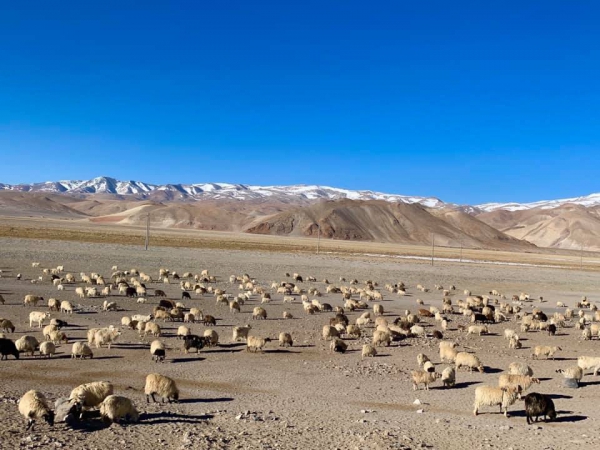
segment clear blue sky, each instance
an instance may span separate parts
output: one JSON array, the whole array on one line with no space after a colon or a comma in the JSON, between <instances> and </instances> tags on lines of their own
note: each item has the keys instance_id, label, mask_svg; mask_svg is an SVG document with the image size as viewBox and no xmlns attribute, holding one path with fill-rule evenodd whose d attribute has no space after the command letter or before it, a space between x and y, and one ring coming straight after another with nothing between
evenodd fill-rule
<instances>
[{"instance_id":1,"label":"clear blue sky","mask_svg":"<svg viewBox=\"0 0 600 450\"><path fill-rule=\"evenodd\" d=\"M144 1L0 2L0 182L14 183L66 179L83 179L104 175L153 183L222 181L255 184L316 184L438 197L451 202L524 201L581 195L600 191L600 2L478 1L223 1L209 2Z\"/></svg>"}]
</instances>

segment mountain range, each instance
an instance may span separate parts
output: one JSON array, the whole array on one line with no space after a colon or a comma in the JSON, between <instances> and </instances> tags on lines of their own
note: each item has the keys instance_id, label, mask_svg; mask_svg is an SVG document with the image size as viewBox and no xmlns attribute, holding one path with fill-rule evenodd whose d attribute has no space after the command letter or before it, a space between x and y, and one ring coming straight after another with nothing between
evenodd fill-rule
<instances>
[{"instance_id":1,"label":"mountain range","mask_svg":"<svg viewBox=\"0 0 600 450\"><path fill-rule=\"evenodd\" d=\"M187 228L298 236L315 236L319 227L322 236L328 238L423 244L429 242L433 233L439 245L463 245L478 248L511 249L527 250L535 246L558 248L600 250L600 193L583 197L527 203L489 203L477 205L459 205L445 202L437 198L389 194L367 190L350 190L318 185L264 186L223 183L173 184L158 185L137 181L121 181L108 177L98 177L91 180L59 181L13 185L0 183L0 215L41 216L75 219L99 223L126 224L142 224L149 212L153 227Z\"/></svg>"}]
</instances>

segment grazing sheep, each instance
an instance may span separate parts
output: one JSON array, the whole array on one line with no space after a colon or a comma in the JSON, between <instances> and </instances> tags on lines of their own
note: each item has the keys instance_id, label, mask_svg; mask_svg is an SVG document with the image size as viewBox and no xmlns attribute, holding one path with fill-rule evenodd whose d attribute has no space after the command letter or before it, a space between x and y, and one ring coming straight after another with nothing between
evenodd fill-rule
<instances>
[{"instance_id":1,"label":"grazing sheep","mask_svg":"<svg viewBox=\"0 0 600 450\"><path fill-rule=\"evenodd\" d=\"M322 329L322 339L325 340L330 340L336 338L338 338L340 335L339 331L333 326L329 325L324 325Z\"/></svg>"},{"instance_id":2,"label":"grazing sheep","mask_svg":"<svg viewBox=\"0 0 600 450\"><path fill-rule=\"evenodd\" d=\"M293 341L292 337L290 333L282 332L279 335L279 346L282 347L288 347L286 346L292 347L293 345Z\"/></svg>"},{"instance_id":3,"label":"grazing sheep","mask_svg":"<svg viewBox=\"0 0 600 450\"><path fill-rule=\"evenodd\" d=\"M111 344L115 342L121 334L120 330L111 326L107 328L102 328L95 332L93 342L96 348L101 348L102 345L107 345L108 349L111 349Z\"/></svg>"},{"instance_id":4,"label":"grazing sheep","mask_svg":"<svg viewBox=\"0 0 600 450\"><path fill-rule=\"evenodd\" d=\"M257 351L263 352L263 349L266 344L266 343L271 342L271 338L261 338L254 336L248 336L247 341L247 346L246 350L250 352L259 352Z\"/></svg>"},{"instance_id":5,"label":"grazing sheep","mask_svg":"<svg viewBox=\"0 0 600 450\"><path fill-rule=\"evenodd\" d=\"M447 346L441 346L440 349L439 354L440 352L440 358L442 362L449 362L454 363L458 352L455 348Z\"/></svg>"},{"instance_id":6,"label":"grazing sheep","mask_svg":"<svg viewBox=\"0 0 600 450\"><path fill-rule=\"evenodd\" d=\"M533 417L535 417L535 422L538 421L539 416L543 416L546 423L548 420L555 420L557 415L554 404L550 396L537 393L531 393L524 397L526 415L527 419L527 424L533 423Z\"/></svg>"},{"instance_id":7,"label":"grazing sheep","mask_svg":"<svg viewBox=\"0 0 600 450\"><path fill-rule=\"evenodd\" d=\"M379 304L375 304L373 307L374 313L376 316L381 316L384 314L384 310L383 306Z\"/></svg>"},{"instance_id":8,"label":"grazing sheep","mask_svg":"<svg viewBox=\"0 0 600 450\"><path fill-rule=\"evenodd\" d=\"M217 332L211 329L208 329L204 331L203 336L208 344L208 346L214 346L218 345L219 337Z\"/></svg>"},{"instance_id":9,"label":"grazing sheep","mask_svg":"<svg viewBox=\"0 0 600 450\"><path fill-rule=\"evenodd\" d=\"M105 311L117 311L118 309L117 303L115 302L109 302L105 300L103 303L103 306L102 310Z\"/></svg>"},{"instance_id":10,"label":"grazing sheep","mask_svg":"<svg viewBox=\"0 0 600 450\"><path fill-rule=\"evenodd\" d=\"M505 329L504 331L504 335L505 339L510 340L512 337L516 335L516 334L515 330L509 329Z\"/></svg>"},{"instance_id":11,"label":"grazing sheep","mask_svg":"<svg viewBox=\"0 0 600 450\"><path fill-rule=\"evenodd\" d=\"M39 345L39 343L35 337L30 335L24 335L15 342L16 347L19 352L30 353L31 356L33 356Z\"/></svg>"},{"instance_id":12,"label":"grazing sheep","mask_svg":"<svg viewBox=\"0 0 600 450\"><path fill-rule=\"evenodd\" d=\"M53 343L55 344L59 344L63 342L68 344L68 339L65 333L59 330L51 330L48 336L48 340Z\"/></svg>"},{"instance_id":13,"label":"grazing sheep","mask_svg":"<svg viewBox=\"0 0 600 450\"><path fill-rule=\"evenodd\" d=\"M551 357L554 361L554 354L558 351L559 351L563 350L559 347L555 346L539 346L539 345L534 348L534 352L531 356L535 359L537 359L541 356L546 356L549 360Z\"/></svg>"},{"instance_id":14,"label":"grazing sheep","mask_svg":"<svg viewBox=\"0 0 600 450\"><path fill-rule=\"evenodd\" d=\"M425 361L423 365L423 370L427 372L435 372L435 368L434 364L430 361Z\"/></svg>"},{"instance_id":15,"label":"grazing sheep","mask_svg":"<svg viewBox=\"0 0 600 450\"><path fill-rule=\"evenodd\" d=\"M584 372L589 369L593 368L593 375L596 376L600 370L600 357L580 356L577 361L577 364Z\"/></svg>"},{"instance_id":16,"label":"grazing sheep","mask_svg":"<svg viewBox=\"0 0 600 450\"><path fill-rule=\"evenodd\" d=\"M500 406L500 413L504 412L505 417L508 417L508 407L515 403L516 399L520 397L521 391L520 387L504 387L504 388L488 386L478 386L475 390L474 415L477 415L481 406Z\"/></svg>"},{"instance_id":17,"label":"grazing sheep","mask_svg":"<svg viewBox=\"0 0 600 450\"><path fill-rule=\"evenodd\" d=\"M195 335L189 335L184 337L183 348L186 355L191 348L196 348L198 354L200 350L206 346L209 346L209 343L206 338Z\"/></svg>"},{"instance_id":18,"label":"grazing sheep","mask_svg":"<svg viewBox=\"0 0 600 450\"><path fill-rule=\"evenodd\" d=\"M62 301L60 305L60 312L63 313L72 314L73 312L73 308L72 304L68 301Z\"/></svg>"},{"instance_id":19,"label":"grazing sheep","mask_svg":"<svg viewBox=\"0 0 600 450\"><path fill-rule=\"evenodd\" d=\"M16 329L12 322L10 320L6 319L0 319L0 329L4 330L2 331L7 331L13 333L14 333L15 329Z\"/></svg>"},{"instance_id":20,"label":"grazing sheep","mask_svg":"<svg viewBox=\"0 0 600 450\"><path fill-rule=\"evenodd\" d=\"M288 311L284 311L283 314L283 319L293 319L293 315L289 312Z\"/></svg>"},{"instance_id":21,"label":"grazing sheep","mask_svg":"<svg viewBox=\"0 0 600 450\"><path fill-rule=\"evenodd\" d=\"M580 382L584 375L584 372L582 368L578 366L572 366L566 369L558 369L557 368L556 373L560 373L567 379L572 379L576 381L576 382L578 386Z\"/></svg>"},{"instance_id":22,"label":"grazing sheep","mask_svg":"<svg viewBox=\"0 0 600 450\"><path fill-rule=\"evenodd\" d=\"M473 325L468 327L468 330L467 335L474 334L476 334L480 336L484 334L489 334L489 331L487 326L483 325Z\"/></svg>"},{"instance_id":23,"label":"grazing sheep","mask_svg":"<svg viewBox=\"0 0 600 450\"><path fill-rule=\"evenodd\" d=\"M265 309L261 307L255 307L253 310L253 314L252 318L256 320L261 319L267 319L267 313Z\"/></svg>"},{"instance_id":24,"label":"grazing sheep","mask_svg":"<svg viewBox=\"0 0 600 450\"><path fill-rule=\"evenodd\" d=\"M113 394L114 388L110 382L104 381L97 381L80 385L72 390L69 396L70 401L80 404L82 408L92 408L97 407L109 396Z\"/></svg>"},{"instance_id":25,"label":"grazing sheep","mask_svg":"<svg viewBox=\"0 0 600 450\"><path fill-rule=\"evenodd\" d=\"M55 354L56 348L54 343L49 341L45 341L40 344L40 349L39 347L40 354L41 356L45 356L49 358Z\"/></svg>"},{"instance_id":26,"label":"grazing sheep","mask_svg":"<svg viewBox=\"0 0 600 450\"><path fill-rule=\"evenodd\" d=\"M520 375L531 376L533 375L533 371L527 364L520 362L514 362L509 365L508 370L508 374L515 375Z\"/></svg>"},{"instance_id":27,"label":"grazing sheep","mask_svg":"<svg viewBox=\"0 0 600 450\"><path fill-rule=\"evenodd\" d=\"M141 322L148 322L152 320L154 318L153 315L146 315L136 314L138 315L133 315L131 318L132 321Z\"/></svg>"},{"instance_id":28,"label":"grazing sheep","mask_svg":"<svg viewBox=\"0 0 600 450\"><path fill-rule=\"evenodd\" d=\"M186 336L191 335L191 330L186 326L182 325L178 327L177 333L177 337L181 339L182 339Z\"/></svg>"},{"instance_id":29,"label":"grazing sheep","mask_svg":"<svg viewBox=\"0 0 600 450\"><path fill-rule=\"evenodd\" d=\"M23 301L24 306L30 305L37 306L37 303L41 301L45 301L43 297L30 294L29 294L24 297L24 303Z\"/></svg>"},{"instance_id":30,"label":"grazing sheep","mask_svg":"<svg viewBox=\"0 0 600 450\"><path fill-rule=\"evenodd\" d=\"M425 329L422 327L417 325L413 325L410 329L410 332L413 336L418 337L425 337L426 335Z\"/></svg>"},{"instance_id":31,"label":"grazing sheep","mask_svg":"<svg viewBox=\"0 0 600 450\"><path fill-rule=\"evenodd\" d=\"M384 345L386 346L390 346L392 340L391 333L387 330L376 330L373 334L372 344L375 346L380 346Z\"/></svg>"},{"instance_id":32,"label":"grazing sheep","mask_svg":"<svg viewBox=\"0 0 600 450\"><path fill-rule=\"evenodd\" d=\"M131 400L125 397L113 395L108 395L104 400L100 406L100 415L105 423L118 423L123 420L131 422L137 422L139 419L139 414Z\"/></svg>"},{"instance_id":33,"label":"grazing sheep","mask_svg":"<svg viewBox=\"0 0 600 450\"><path fill-rule=\"evenodd\" d=\"M59 311L60 309L60 302L59 300L54 298L50 298L48 301L48 307L50 311Z\"/></svg>"},{"instance_id":34,"label":"grazing sheep","mask_svg":"<svg viewBox=\"0 0 600 450\"><path fill-rule=\"evenodd\" d=\"M81 359L87 358L85 357L93 358L93 353L90 347L87 343L83 342L76 342L72 344L71 358L75 359L78 357Z\"/></svg>"},{"instance_id":35,"label":"grazing sheep","mask_svg":"<svg viewBox=\"0 0 600 450\"><path fill-rule=\"evenodd\" d=\"M158 340L154 340L151 344L150 351L152 358L155 362L164 362L166 355L165 348L164 344L160 341Z\"/></svg>"},{"instance_id":36,"label":"grazing sheep","mask_svg":"<svg viewBox=\"0 0 600 450\"><path fill-rule=\"evenodd\" d=\"M37 322L38 326L38 328L42 328L42 325L45 319L50 318L50 313L47 312L33 311L29 314L30 327L33 327L33 323Z\"/></svg>"},{"instance_id":37,"label":"grazing sheep","mask_svg":"<svg viewBox=\"0 0 600 450\"><path fill-rule=\"evenodd\" d=\"M460 352L456 354L455 361L456 369L457 371L463 366L468 368L471 373L475 369L479 370L480 374L484 372L484 367L481 363L479 359L476 355L464 352Z\"/></svg>"},{"instance_id":38,"label":"grazing sheep","mask_svg":"<svg viewBox=\"0 0 600 450\"><path fill-rule=\"evenodd\" d=\"M424 385L425 390L429 390L429 384L434 383L436 380L441 378L441 374L433 372L421 371L411 371L411 375L413 384L413 390L417 390L420 383Z\"/></svg>"},{"instance_id":39,"label":"grazing sheep","mask_svg":"<svg viewBox=\"0 0 600 450\"><path fill-rule=\"evenodd\" d=\"M151 397L153 402L156 402L154 395L159 395L162 399L163 403L167 400L170 404L172 401L177 402L179 401L179 391L174 380L168 377L155 373L147 375L144 391L145 392L147 403L149 403Z\"/></svg>"},{"instance_id":40,"label":"grazing sheep","mask_svg":"<svg viewBox=\"0 0 600 450\"><path fill-rule=\"evenodd\" d=\"M333 352L341 353L345 353L347 349L347 344L342 340L338 338L336 338L331 342L330 346L330 350Z\"/></svg>"},{"instance_id":41,"label":"grazing sheep","mask_svg":"<svg viewBox=\"0 0 600 450\"><path fill-rule=\"evenodd\" d=\"M0 338L0 356L1 354L0 360L8 359L8 355L11 355L15 357L15 359L19 359L19 352L16 347L15 343L11 340L6 338Z\"/></svg>"},{"instance_id":42,"label":"grazing sheep","mask_svg":"<svg viewBox=\"0 0 600 450\"><path fill-rule=\"evenodd\" d=\"M368 344L364 344L362 350L362 358L369 357L374 357L377 355L377 351L375 347L372 345Z\"/></svg>"},{"instance_id":43,"label":"grazing sheep","mask_svg":"<svg viewBox=\"0 0 600 450\"><path fill-rule=\"evenodd\" d=\"M522 344L520 340L519 339L518 335L514 335L509 341L509 348L512 349L518 349L522 348Z\"/></svg>"},{"instance_id":44,"label":"grazing sheep","mask_svg":"<svg viewBox=\"0 0 600 450\"><path fill-rule=\"evenodd\" d=\"M444 387L454 387L455 383L455 369L452 367L446 367L443 371L441 375L441 379L443 383Z\"/></svg>"},{"instance_id":45,"label":"grazing sheep","mask_svg":"<svg viewBox=\"0 0 600 450\"><path fill-rule=\"evenodd\" d=\"M146 335L150 334L155 337L160 337L161 335L161 330L160 326L156 323L152 322L147 322L144 328L144 332L143 336L145 337Z\"/></svg>"},{"instance_id":46,"label":"grazing sheep","mask_svg":"<svg viewBox=\"0 0 600 450\"><path fill-rule=\"evenodd\" d=\"M361 337L362 334L360 329L357 325L349 324L346 328L345 333L346 335L357 338L357 339Z\"/></svg>"},{"instance_id":47,"label":"grazing sheep","mask_svg":"<svg viewBox=\"0 0 600 450\"><path fill-rule=\"evenodd\" d=\"M540 380L531 376L525 375L521 375L501 374L499 378L499 387L514 387L518 386L521 388L521 392L525 392L533 384L539 384Z\"/></svg>"},{"instance_id":48,"label":"grazing sheep","mask_svg":"<svg viewBox=\"0 0 600 450\"><path fill-rule=\"evenodd\" d=\"M26 431L31 429L33 432L35 421L42 419L47 422L50 426L54 426L54 412L51 410L45 397L41 392L34 390L30 390L23 395L19 401L18 406L20 414L26 418L28 422L27 424Z\"/></svg>"}]
</instances>

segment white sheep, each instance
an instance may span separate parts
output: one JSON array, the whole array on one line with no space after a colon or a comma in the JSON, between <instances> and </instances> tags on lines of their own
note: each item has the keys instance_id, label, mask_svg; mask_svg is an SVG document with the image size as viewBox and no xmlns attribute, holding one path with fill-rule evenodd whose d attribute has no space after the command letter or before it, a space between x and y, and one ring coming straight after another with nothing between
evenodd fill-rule
<instances>
[{"instance_id":1,"label":"white sheep","mask_svg":"<svg viewBox=\"0 0 600 450\"><path fill-rule=\"evenodd\" d=\"M508 374L517 375L526 375L531 376L533 375L533 371L527 364L520 362L514 362L509 365L508 370Z\"/></svg>"},{"instance_id":2,"label":"white sheep","mask_svg":"<svg viewBox=\"0 0 600 450\"><path fill-rule=\"evenodd\" d=\"M326 340L330 340L339 337L339 332L335 327L328 325L324 325L322 329L322 339Z\"/></svg>"},{"instance_id":3,"label":"white sheep","mask_svg":"<svg viewBox=\"0 0 600 450\"><path fill-rule=\"evenodd\" d=\"M600 357L580 356L577 361L577 365L585 372L585 371L593 368L593 375L596 376L600 371Z\"/></svg>"},{"instance_id":4,"label":"white sheep","mask_svg":"<svg viewBox=\"0 0 600 450\"><path fill-rule=\"evenodd\" d=\"M377 351L375 347L372 345L368 344L364 344L362 350L362 358L369 357L374 357L377 355Z\"/></svg>"},{"instance_id":5,"label":"white sheep","mask_svg":"<svg viewBox=\"0 0 600 450\"><path fill-rule=\"evenodd\" d=\"M219 338L218 333L214 330L210 329L206 329L203 334L204 338L208 338L207 341L209 345L210 346L214 346L218 345Z\"/></svg>"},{"instance_id":6,"label":"white sheep","mask_svg":"<svg viewBox=\"0 0 600 450\"><path fill-rule=\"evenodd\" d=\"M417 362L420 368L421 367L422 367L425 362L430 361L429 356L428 358L426 354L421 353L417 355Z\"/></svg>"},{"instance_id":7,"label":"white sheep","mask_svg":"<svg viewBox=\"0 0 600 450\"><path fill-rule=\"evenodd\" d=\"M556 370L556 373L560 373L567 379L574 379L577 383L578 386L584 376L584 372L582 368L578 366L572 366L566 369L560 369Z\"/></svg>"},{"instance_id":8,"label":"white sheep","mask_svg":"<svg viewBox=\"0 0 600 450\"><path fill-rule=\"evenodd\" d=\"M541 346L539 345L534 348L534 352L531 356L535 359L537 359L541 356L545 356L549 359L550 358L554 359L554 355L557 351L561 351L562 349L560 347L556 346Z\"/></svg>"},{"instance_id":9,"label":"white sheep","mask_svg":"<svg viewBox=\"0 0 600 450\"><path fill-rule=\"evenodd\" d=\"M525 392L533 384L539 384L540 380L531 376L525 375L521 375L501 374L499 378L499 387L515 387L519 386L521 388L521 392Z\"/></svg>"},{"instance_id":10,"label":"white sheep","mask_svg":"<svg viewBox=\"0 0 600 450\"><path fill-rule=\"evenodd\" d=\"M54 413L49 407L47 399L41 392L34 390L30 390L23 395L19 401L18 408L21 415L26 418L28 422L27 424L26 431L31 429L33 431L36 420L44 419L50 426L54 426Z\"/></svg>"},{"instance_id":11,"label":"white sheep","mask_svg":"<svg viewBox=\"0 0 600 450\"><path fill-rule=\"evenodd\" d=\"M454 387L455 383L455 369L452 367L446 367L443 371L441 375L441 379L444 386L445 387Z\"/></svg>"},{"instance_id":12,"label":"white sheep","mask_svg":"<svg viewBox=\"0 0 600 450\"><path fill-rule=\"evenodd\" d=\"M248 335L252 327L249 324L244 327L234 327L233 330L232 342L237 342L240 340L247 340Z\"/></svg>"},{"instance_id":13,"label":"white sheep","mask_svg":"<svg viewBox=\"0 0 600 450\"><path fill-rule=\"evenodd\" d=\"M68 301L62 301L60 305L60 312L63 313L72 314L73 312L73 308L72 304Z\"/></svg>"},{"instance_id":14,"label":"white sheep","mask_svg":"<svg viewBox=\"0 0 600 450\"><path fill-rule=\"evenodd\" d=\"M420 383L424 385L425 390L429 390L429 384L430 384L441 378L441 374L433 372L421 371L411 371L411 376L413 384L413 390L417 390Z\"/></svg>"},{"instance_id":15,"label":"white sheep","mask_svg":"<svg viewBox=\"0 0 600 450\"><path fill-rule=\"evenodd\" d=\"M500 406L500 413L504 412L505 417L508 417L508 407L514 404L518 397L520 399L520 387L504 387L504 388L488 386L478 386L475 390L474 415L477 415L481 406Z\"/></svg>"},{"instance_id":16,"label":"white sheep","mask_svg":"<svg viewBox=\"0 0 600 450\"><path fill-rule=\"evenodd\" d=\"M179 325L177 332L177 336L178 338L182 338L191 334L191 331L188 326L182 325L180 327Z\"/></svg>"},{"instance_id":17,"label":"white sheep","mask_svg":"<svg viewBox=\"0 0 600 450\"><path fill-rule=\"evenodd\" d=\"M50 313L48 312L32 311L29 315L30 326L31 328L36 321L38 325L38 328L42 328L42 325L45 319L50 318Z\"/></svg>"},{"instance_id":18,"label":"white sheep","mask_svg":"<svg viewBox=\"0 0 600 450\"><path fill-rule=\"evenodd\" d=\"M271 342L271 338L261 338L254 336L248 336L247 341L247 351L252 352L256 352L258 351L263 352L263 349L266 344L266 343Z\"/></svg>"},{"instance_id":19,"label":"white sheep","mask_svg":"<svg viewBox=\"0 0 600 450\"><path fill-rule=\"evenodd\" d=\"M154 395L158 395L163 398L163 403L166 399L170 403L173 401L177 402L179 399L179 391L174 380L168 377L155 373L147 375L144 389L147 402L148 404L151 397L153 402L156 402Z\"/></svg>"},{"instance_id":20,"label":"white sheep","mask_svg":"<svg viewBox=\"0 0 600 450\"><path fill-rule=\"evenodd\" d=\"M376 330L373 334L372 345L376 346L380 346L384 345L389 347L392 341L391 333L387 330Z\"/></svg>"},{"instance_id":21,"label":"white sheep","mask_svg":"<svg viewBox=\"0 0 600 450\"><path fill-rule=\"evenodd\" d=\"M286 346L292 347L293 345L293 341L292 337L290 333L282 332L279 335L279 346L282 347L288 347Z\"/></svg>"},{"instance_id":22,"label":"white sheep","mask_svg":"<svg viewBox=\"0 0 600 450\"><path fill-rule=\"evenodd\" d=\"M115 342L121 334L120 330L111 326L107 328L102 328L95 332L93 342L96 348L100 348L104 345L107 345L109 350L111 348L111 344Z\"/></svg>"},{"instance_id":23,"label":"white sheep","mask_svg":"<svg viewBox=\"0 0 600 450\"><path fill-rule=\"evenodd\" d=\"M30 294L29 294L24 297L24 303L23 301L24 306L30 305L37 306L37 303L41 301L45 301L43 297Z\"/></svg>"},{"instance_id":24,"label":"white sheep","mask_svg":"<svg viewBox=\"0 0 600 450\"><path fill-rule=\"evenodd\" d=\"M104 421L110 423L118 423L122 421L137 422L139 419L139 414L131 400L122 396L110 395L104 399L100 406L100 414L103 420Z\"/></svg>"},{"instance_id":25,"label":"white sheep","mask_svg":"<svg viewBox=\"0 0 600 450\"><path fill-rule=\"evenodd\" d=\"M15 341L15 346L19 352L30 353L31 356L34 356L34 354L39 345L39 343L35 337L30 335L25 335Z\"/></svg>"},{"instance_id":26,"label":"white sheep","mask_svg":"<svg viewBox=\"0 0 600 450\"><path fill-rule=\"evenodd\" d=\"M80 385L73 389L70 394L69 399L70 400L75 403L79 403L84 408L93 408L99 405L109 396L113 394L114 390L114 386L108 381L97 381Z\"/></svg>"},{"instance_id":27,"label":"white sheep","mask_svg":"<svg viewBox=\"0 0 600 450\"><path fill-rule=\"evenodd\" d=\"M440 349L439 354L440 352L440 358L442 362L450 362L454 363L458 352L455 348L447 346L441 346Z\"/></svg>"},{"instance_id":28,"label":"white sheep","mask_svg":"<svg viewBox=\"0 0 600 450\"><path fill-rule=\"evenodd\" d=\"M257 320L260 319L266 320L267 318L267 313L265 309L261 307L255 307L253 310L253 314L252 318Z\"/></svg>"},{"instance_id":29,"label":"white sheep","mask_svg":"<svg viewBox=\"0 0 600 450\"><path fill-rule=\"evenodd\" d=\"M143 322L148 322L152 320L153 318L154 317L150 314L151 315L146 315L136 314L138 315L133 315L131 318L132 321Z\"/></svg>"},{"instance_id":30,"label":"white sheep","mask_svg":"<svg viewBox=\"0 0 600 450\"><path fill-rule=\"evenodd\" d=\"M484 371L484 367L477 356L473 354L464 352L458 352L455 358L455 363L457 372L462 366L467 367L471 373L475 369L479 370L482 374Z\"/></svg>"},{"instance_id":31,"label":"white sheep","mask_svg":"<svg viewBox=\"0 0 600 450\"><path fill-rule=\"evenodd\" d=\"M75 359L78 357L81 359L87 358L85 357L93 358L93 353L90 347L87 343L83 342L76 342L72 344L71 358Z\"/></svg>"},{"instance_id":32,"label":"white sheep","mask_svg":"<svg viewBox=\"0 0 600 450\"><path fill-rule=\"evenodd\" d=\"M49 358L55 354L56 348L56 347L54 343L49 341L46 341L41 343L39 348L40 354L41 356L45 356Z\"/></svg>"},{"instance_id":33,"label":"white sheep","mask_svg":"<svg viewBox=\"0 0 600 450\"><path fill-rule=\"evenodd\" d=\"M117 303L115 302L110 302L106 300L103 303L102 311L117 311L118 309Z\"/></svg>"},{"instance_id":34,"label":"white sheep","mask_svg":"<svg viewBox=\"0 0 600 450\"><path fill-rule=\"evenodd\" d=\"M489 334L489 331L487 326L483 325L472 325L468 327L468 330L467 335L474 334L476 334L480 336L484 334Z\"/></svg>"},{"instance_id":35,"label":"white sheep","mask_svg":"<svg viewBox=\"0 0 600 450\"><path fill-rule=\"evenodd\" d=\"M161 335L161 330L160 326L156 323L152 322L148 322L145 324L144 331L144 337L149 334L150 334L155 337L160 337Z\"/></svg>"},{"instance_id":36,"label":"white sheep","mask_svg":"<svg viewBox=\"0 0 600 450\"><path fill-rule=\"evenodd\" d=\"M160 341L159 340L155 340L151 343L150 352L154 361L159 362L163 362L165 358L166 354L165 353L165 348L164 344Z\"/></svg>"}]
</instances>

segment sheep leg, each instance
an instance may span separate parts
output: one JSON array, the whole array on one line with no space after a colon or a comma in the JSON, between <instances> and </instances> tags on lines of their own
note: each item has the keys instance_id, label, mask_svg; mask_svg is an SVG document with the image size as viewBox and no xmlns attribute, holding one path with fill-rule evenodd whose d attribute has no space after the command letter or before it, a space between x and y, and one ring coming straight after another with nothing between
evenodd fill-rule
<instances>
[{"instance_id":1,"label":"sheep leg","mask_svg":"<svg viewBox=\"0 0 600 450\"><path fill-rule=\"evenodd\" d=\"M25 432L26 431L30 430L33 431L34 429L35 420L29 417L28 422Z\"/></svg>"}]
</instances>

